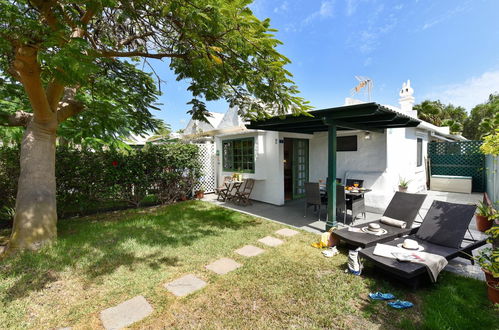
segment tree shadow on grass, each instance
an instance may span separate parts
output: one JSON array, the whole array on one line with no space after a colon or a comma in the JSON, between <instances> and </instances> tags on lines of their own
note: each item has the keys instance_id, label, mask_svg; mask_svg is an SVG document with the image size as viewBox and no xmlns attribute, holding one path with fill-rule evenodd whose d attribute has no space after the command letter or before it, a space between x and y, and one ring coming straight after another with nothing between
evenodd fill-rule
<instances>
[{"instance_id":1,"label":"tree shadow on grass","mask_svg":"<svg viewBox=\"0 0 499 330\"><path fill-rule=\"evenodd\" d=\"M23 253L0 262L0 273L5 279L14 281L5 290L2 300L7 302L27 296L30 292L41 290L59 279L59 272L72 271L87 282L99 281L103 276L114 272L118 267L126 267L131 270L138 266L158 269L165 266L174 267L179 265L180 260L174 248L189 246L201 239L226 234L227 230L232 231L242 230L260 224L261 220L227 209L199 202L185 202L165 207L117 212L64 221L59 224L59 239L54 245L36 253Z\"/></svg>"}]
</instances>

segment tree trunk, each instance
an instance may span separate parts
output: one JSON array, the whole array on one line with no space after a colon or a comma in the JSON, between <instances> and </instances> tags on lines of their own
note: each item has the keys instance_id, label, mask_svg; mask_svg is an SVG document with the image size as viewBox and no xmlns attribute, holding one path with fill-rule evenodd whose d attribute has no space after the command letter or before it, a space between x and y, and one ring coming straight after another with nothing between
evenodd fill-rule
<instances>
[{"instance_id":1,"label":"tree trunk","mask_svg":"<svg viewBox=\"0 0 499 330\"><path fill-rule=\"evenodd\" d=\"M37 123L35 119L29 123L25 132L21 146L20 165L20 172L13 229L7 253L23 249L35 250L54 240L57 235L57 227L55 165L55 147L57 122L55 117L50 123Z\"/></svg>"}]
</instances>

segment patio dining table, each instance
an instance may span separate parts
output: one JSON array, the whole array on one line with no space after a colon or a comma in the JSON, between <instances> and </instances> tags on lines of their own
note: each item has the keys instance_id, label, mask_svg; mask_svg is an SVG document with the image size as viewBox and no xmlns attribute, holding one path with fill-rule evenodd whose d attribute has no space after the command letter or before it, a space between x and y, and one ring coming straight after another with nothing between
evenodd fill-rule
<instances>
[{"instance_id":1,"label":"patio dining table","mask_svg":"<svg viewBox=\"0 0 499 330\"><path fill-rule=\"evenodd\" d=\"M354 191L345 189L345 193L347 196L359 197L363 197L364 194L372 191L372 189L366 189L365 188L358 190ZM319 187L322 195L327 195L327 188L325 184L321 184Z\"/></svg>"}]
</instances>

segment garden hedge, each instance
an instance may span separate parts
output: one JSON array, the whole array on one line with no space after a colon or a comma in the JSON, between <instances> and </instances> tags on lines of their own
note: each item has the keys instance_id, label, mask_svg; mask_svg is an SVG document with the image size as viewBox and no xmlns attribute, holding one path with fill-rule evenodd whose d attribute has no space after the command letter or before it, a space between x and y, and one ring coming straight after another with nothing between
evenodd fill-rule
<instances>
[{"instance_id":1,"label":"garden hedge","mask_svg":"<svg viewBox=\"0 0 499 330\"><path fill-rule=\"evenodd\" d=\"M71 215L91 213L96 210L105 209L122 208L128 206L139 206L143 203L170 203L189 195L200 176L200 164L198 156L198 149L196 145L181 143L172 143L161 145L147 145L143 148L126 151L78 149L63 147L57 147L56 158L57 202L59 218ZM19 171L19 148L3 147L0 150L0 220L8 220L12 217L15 201Z\"/></svg>"}]
</instances>

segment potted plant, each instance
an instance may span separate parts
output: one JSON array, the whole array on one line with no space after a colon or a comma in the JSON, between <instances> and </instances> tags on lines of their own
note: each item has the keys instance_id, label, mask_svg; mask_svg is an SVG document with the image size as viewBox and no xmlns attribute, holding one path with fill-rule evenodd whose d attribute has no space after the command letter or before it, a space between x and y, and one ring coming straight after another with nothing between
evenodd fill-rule
<instances>
[{"instance_id":1,"label":"potted plant","mask_svg":"<svg viewBox=\"0 0 499 330\"><path fill-rule=\"evenodd\" d=\"M480 266L485 275L486 281L494 283L499 283L499 249L495 249L488 247L480 251L476 257L474 258Z\"/></svg>"},{"instance_id":2,"label":"potted plant","mask_svg":"<svg viewBox=\"0 0 499 330\"><path fill-rule=\"evenodd\" d=\"M400 192L407 192L408 186L411 180L410 180L403 178L399 177L399 183L398 187Z\"/></svg>"},{"instance_id":3,"label":"potted plant","mask_svg":"<svg viewBox=\"0 0 499 330\"><path fill-rule=\"evenodd\" d=\"M204 194L205 190L204 186L202 185L199 190L195 191L196 198L198 199L202 199L204 198Z\"/></svg>"},{"instance_id":4,"label":"potted plant","mask_svg":"<svg viewBox=\"0 0 499 330\"><path fill-rule=\"evenodd\" d=\"M475 216L476 220L477 229L480 231L484 232L491 228L492 226L493 220L497 217L495 209L487 204L481 201L477 204L477 211Z\"/></svg>"},{"instance_id":5,"label":"potted plant","mask_svg":"<svg viewBox=\"0 0 499 330\"><path fill-rule=\"evenodd\" d=\"M491 302L495 304L499 304L499 285L496 281L496 283L492 282L487 282L488 292L488 297Z\"/></svg>"}]
</instances>

